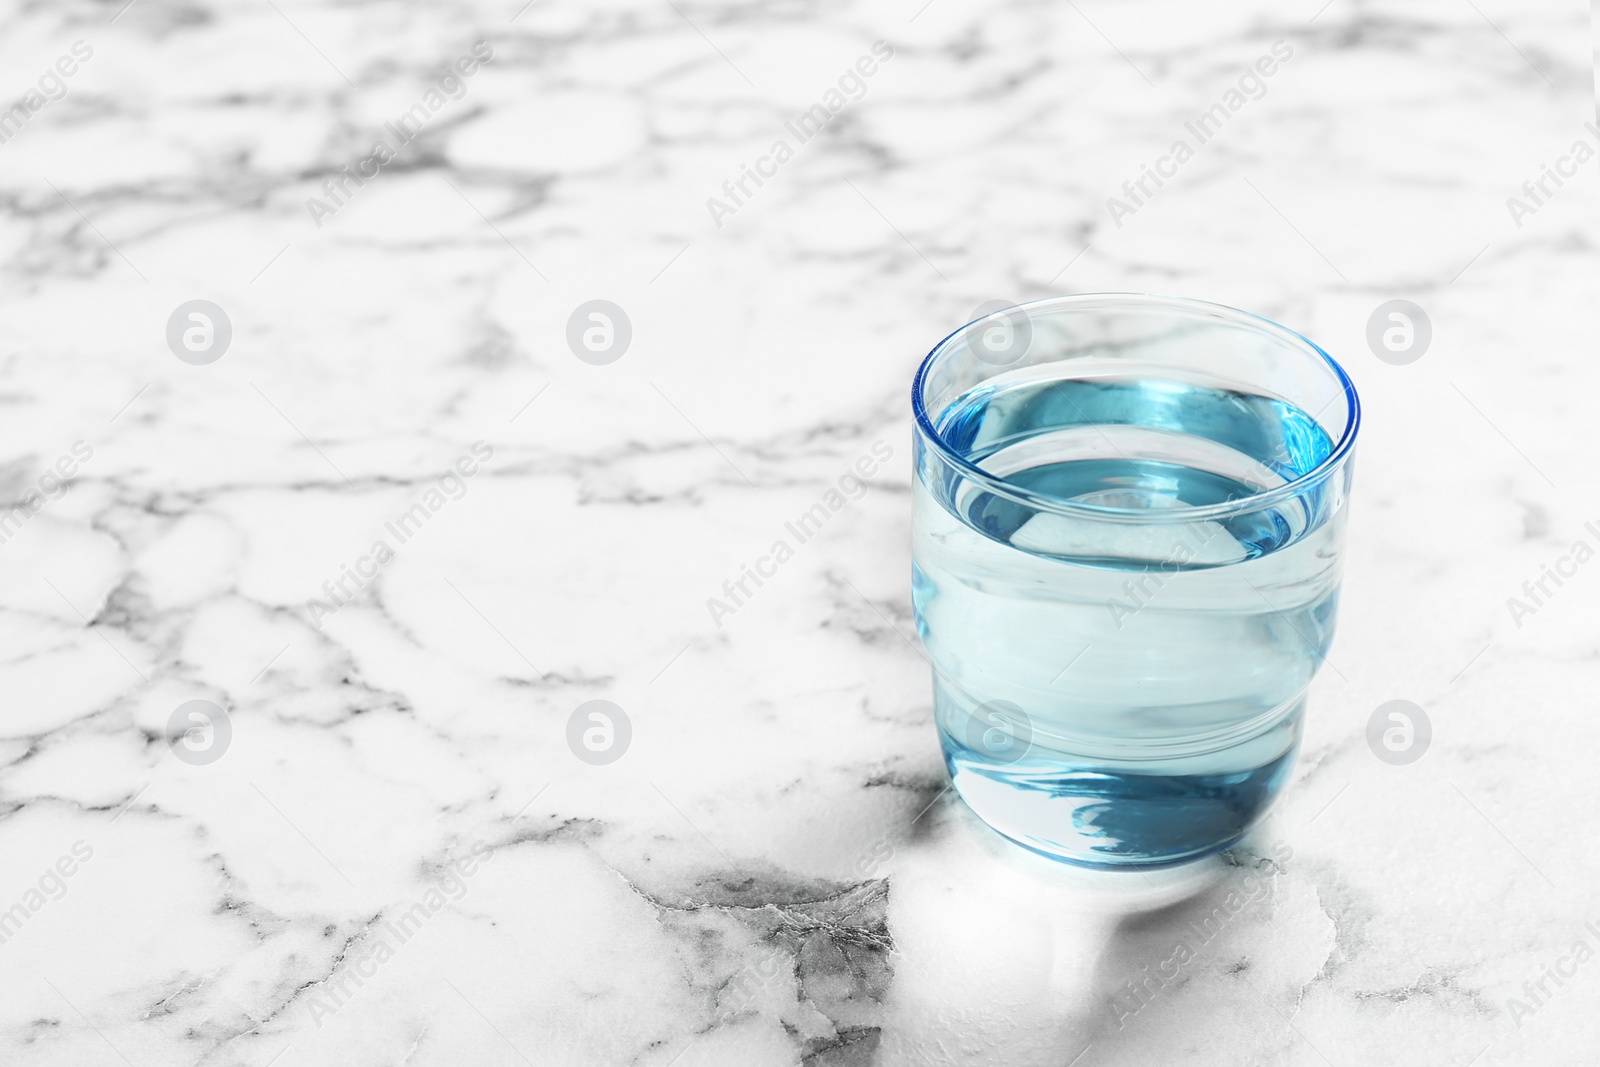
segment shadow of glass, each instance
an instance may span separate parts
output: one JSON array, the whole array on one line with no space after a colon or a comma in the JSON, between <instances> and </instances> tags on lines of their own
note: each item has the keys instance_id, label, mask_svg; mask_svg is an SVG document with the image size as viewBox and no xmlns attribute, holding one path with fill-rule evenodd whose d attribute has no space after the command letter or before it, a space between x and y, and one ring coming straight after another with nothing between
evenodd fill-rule
<instances>
[{"instance_id":1,"label":"shadow of glass","mask_svg":"<svg viewBox=\"0 0 1600 1067\"><path fill-rule=\"evenodd\" d=\"M1242 913L1266 895L1292 850L1268 843L1273 835L1256 830L1227 852L1177 867L1154 870L1093 870L1056 862L1012 843L985 825L954 794L947 794L923 820L926 825L898 854L891 873L889 924L900 960L884 1006L889 1024L885 1052L912 1062L1000 1062L1065 1066L1091 1044L1121 1038L1133 1018L1157 1001Z\"/></svg>"}]
</instances>

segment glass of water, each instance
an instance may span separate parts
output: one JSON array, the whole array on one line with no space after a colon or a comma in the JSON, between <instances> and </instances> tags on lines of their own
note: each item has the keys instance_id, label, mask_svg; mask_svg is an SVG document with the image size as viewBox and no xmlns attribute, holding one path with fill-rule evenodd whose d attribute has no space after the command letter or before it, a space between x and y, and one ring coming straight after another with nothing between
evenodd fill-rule
<instances>
[{"instance_id":1,"label":"glass of water","mask_svg":"<svg viewBox=\"0 0 1600 1067\"><path fill-rule=\"evenodd\" d=\"M997 312L957 330L929 354L915 379L914 600L918 630L932 663L935 717L952 783L973 811L998 832L1045 855L1093 867L1160 866L1188 861L1232 845L1263 814L1290 775L1300 738L1307 691L1332 642L1359 404L1351 379L1319 346L1281 325L1238 310L1194 300L1131 294L1054 297Z\"/></svg>"}]
</instances>

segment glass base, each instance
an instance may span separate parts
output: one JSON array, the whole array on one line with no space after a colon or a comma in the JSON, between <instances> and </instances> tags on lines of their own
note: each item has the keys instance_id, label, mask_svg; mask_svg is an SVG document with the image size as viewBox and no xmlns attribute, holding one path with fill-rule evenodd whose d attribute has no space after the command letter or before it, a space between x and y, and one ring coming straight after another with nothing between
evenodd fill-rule
<instances>
[{"instance_id":1,"label":"glass base","mask_svg":"<svg viewBox=\"0 0 1600 1067\"><path fill-rule=\"evenodd\" d=\"M1248 770L1223 775L1132 773L1065 764L1041 768L1034 759L1017 765L997 764L941 730L941 741L954 788L981 821L1018 844L1049 858L1094 869L1158 868L1194 861L1234 845L1265 813L1286 782L1298 751L1297 742L1275 760Z\"/></svg>"}]
</instances>

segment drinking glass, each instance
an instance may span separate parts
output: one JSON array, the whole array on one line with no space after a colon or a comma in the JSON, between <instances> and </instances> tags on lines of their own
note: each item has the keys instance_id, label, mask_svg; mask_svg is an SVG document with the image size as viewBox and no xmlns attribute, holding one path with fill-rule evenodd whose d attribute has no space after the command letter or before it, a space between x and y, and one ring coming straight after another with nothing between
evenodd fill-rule
<instances>
[{"instance_id":1,"label":"drinking glass","mask_svg":"<svg viewBox=\"0 0 1600 1067\"><path fill-rule=\"evenodd\" d=\"M913 387L915 438L913 596L918 630L932 664L935 719L953 786L982 821L1013 840L1054 858L1092 867L1163 866L1192 860L1235 843L1271 804L1290 774L1300 739L1307 691L1333 639L1359 402L1349 377L1320 347L1284 326L1245 312L1196 300L1136 294L1094 294L1046 299L995 312L956 331L937 345L921 365Z\"/></svg>"}]
</instances>

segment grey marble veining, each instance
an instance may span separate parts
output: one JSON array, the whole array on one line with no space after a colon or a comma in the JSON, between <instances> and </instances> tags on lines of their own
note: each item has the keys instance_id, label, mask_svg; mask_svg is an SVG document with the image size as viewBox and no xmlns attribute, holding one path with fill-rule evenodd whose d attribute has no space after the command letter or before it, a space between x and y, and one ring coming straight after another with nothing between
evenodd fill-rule
<instances>
[{"instance_id":1,"label":"grey marble veining","mask_svg":"<svg viewBox=\"0 0 1600 1067\"><path fill-rule=\"evenodd\" d=\"M10 4L1 52L0 228L0 489L13 504L0 539L0 1061L9 1064L808 1064L1589 1064L1600 1044L1595 603L1600 495L1592 463L1597 211L1594 79L1589 12L1575 3L1037 4L894 3L177 3ZM1351 370L1365 402L1339 638L1314 688L1304 754L1283 804L1246 845L1191 872L1105 880L1052 865L998 841L946 790L909 603L909 380L922 353L984 302L1113 289L1180 293L1261 311L1318 340ZM1366 747L1367 717L1391 698L1425 707L1435 738L1420 762L1388 767ZM1433 323L1429 351L1401 367L1367 348L1368 316L1390 298L1416 301ZM168 320L194 299L220 307L232 338L212 363L176 359ZM623 309L632 337L614 362L578 357L568 320L595 299ZM613 762L580 759L590 700L620 707L631 736ZM181 741L191 700L225 709L226 734ZM832 492L842 499L803 540L790 526Z\"/></svg>"}]
</instances>

